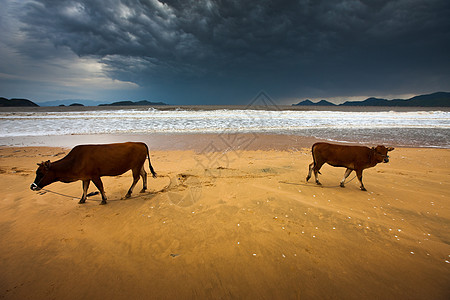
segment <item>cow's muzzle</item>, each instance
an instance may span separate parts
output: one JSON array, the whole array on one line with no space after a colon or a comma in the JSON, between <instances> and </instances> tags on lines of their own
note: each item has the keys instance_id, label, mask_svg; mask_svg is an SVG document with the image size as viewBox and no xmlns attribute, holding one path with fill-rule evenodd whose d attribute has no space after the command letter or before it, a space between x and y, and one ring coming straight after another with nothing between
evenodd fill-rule
<instances>
[{"instance_id":1,"label":"cow's muzzle","mask_svg":"<svg viewBox=\"0 0 450 300\"><path fill-rule=\"evenodd\" d=\"M385 157L383 161L384 163L388 163L389 162L389 158L387 157Z\"/></svg>"},{"instance_id":2,"label":"cow's muzzle","mask_svg":"<svg viewBox=\"0 0 450 300\"><path fill-rule=\"evenodd\" d=\"M32 183L30 187L30 189L34 191L38 191L42 189L35 183Z\"/></svg>"}]
</instances>

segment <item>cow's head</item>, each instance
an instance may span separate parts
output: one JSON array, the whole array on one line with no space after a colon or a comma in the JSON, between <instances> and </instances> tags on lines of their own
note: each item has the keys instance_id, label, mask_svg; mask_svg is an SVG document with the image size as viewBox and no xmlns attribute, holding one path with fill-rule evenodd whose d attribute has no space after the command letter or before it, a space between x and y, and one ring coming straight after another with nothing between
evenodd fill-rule
<instances>
[{"instance_id":1,"label":"cow's head","mask_svg":"<svg viewBox=\"0 0 450 300\"><path fill-rule=\"evenodd\" d=\"M39 166L36 172L36 176L34 181L31 185L30 188L35 191L37 191L41 189L45 186L55 181L54 178L55 177L52 170L51 169L51 163L48 159L48 161L36 164Z\"/></svg>"},{"instance_id":2,"label":"cow's head","mask_svg":"<svg viewBox=\"0 0 450 300\"><path fill-rule=\"evenodd\" d=\"M372 149L374 152L375 158L378 164L382 162L385 163L389 162L389 158L388 153L389 151L393 151L395 149L392 147L386 147L382 145L378 145L377 147L372 147Z\"/></svg>"}]
</instances>

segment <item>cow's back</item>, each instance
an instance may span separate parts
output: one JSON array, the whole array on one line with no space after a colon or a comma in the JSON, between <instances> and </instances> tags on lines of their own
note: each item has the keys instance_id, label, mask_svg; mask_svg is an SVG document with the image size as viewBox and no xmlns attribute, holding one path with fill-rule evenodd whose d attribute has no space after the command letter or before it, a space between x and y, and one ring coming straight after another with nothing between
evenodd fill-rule
<instances>
[{"instance_id":1,"label":"cow's back","mask_svg":"<svg viewBox=\"0 0 450 300\"><path fill-rule=\"evenodd\" d=\"M99 145L80 145L73 148L65 158L69 161L72 166L72 170L76 173L82 173L91 176L117 176L133 168L142 167L146 159L148 151L147 146L143 143L129 142L127 143L122 143Z\"/></svg>"},{"instance_id":2,"label":"cow's back","mask_svg":"<svg viewBox=\"0 0 450 300\"><path fill-rule=\"evenodd\" d=\"M358 168L359 165L364 165L369 162L370 152L370 148L363 146L358 146L340 145L325 143L320 142L313 145L312 150L314 159L317 163L321 163L325 162L333 166L340 167L347 167L353 169Z\"/></svg>"}]
</instances>

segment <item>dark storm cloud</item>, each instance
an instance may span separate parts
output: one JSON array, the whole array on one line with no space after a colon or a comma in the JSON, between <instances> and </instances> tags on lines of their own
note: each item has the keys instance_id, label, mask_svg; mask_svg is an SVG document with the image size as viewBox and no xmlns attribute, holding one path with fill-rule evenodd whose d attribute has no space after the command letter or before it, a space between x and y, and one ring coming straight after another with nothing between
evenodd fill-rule
<instances>
[{"instance_id":1,"label":"dark storm cloud","mask_svg":"<svg viewBox=\"0 0 450 300\"><path fill-rule=\"evenodd\" d=\"M188 92L201 101L220 95L224 97L245 97L262 89L266 89L281 97L306 97L354 94L369 93L412 93L411 84L416 89L439 87L445 82L450 82L449 68L450 36L450 1L425 0L391 1L372 0L360 1L350 0L328 1L161 1L105 0L67 1L42 0L27 3L23 19L26 25L22 28L36 43L29 42L22 45L21 51L33 56L46 54L36 50L39 41L48 41L56 47L67 47L80 56L97 57L105 66L105 70L111 78L135 82L142 86L152 86L156 89L167 90L166 97L179 98Z\"/></svg>"}]
</instances>

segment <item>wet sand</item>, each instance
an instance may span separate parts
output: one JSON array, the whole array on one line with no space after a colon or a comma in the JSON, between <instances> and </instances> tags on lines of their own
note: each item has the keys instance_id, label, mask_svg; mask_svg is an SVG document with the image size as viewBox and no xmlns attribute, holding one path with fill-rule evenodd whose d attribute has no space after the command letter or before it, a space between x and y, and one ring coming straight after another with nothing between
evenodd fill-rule
<instances>
[{"instance_id":1,"label":"wet sand","mask_svg":"<svg viewBox=\"0 0 450 300\"><path fill-rule=\"evenodd\" d=\"M48 147L57 147L72 148L77 145L84 144L97 144L114 143L131 141L144 142L153 150L191 150L197 152L230 151L239 150L295 150L304 147L310 147L317 139L313 137L308 137L293 135L285 135L254 133L230 133L226 131L218 134L214 133L210 134L178 134L174 133L170 134L104 134L82 135L42 136L0 137L0 147L4 146L23 147L31 146Z\"/></svg>"},{"instance_id":2,"label":"wet sand","mask_svg":"<svg viewBox=\"0 0 450 300\"><path fill-rule=\"evenodd\" d=\"M222 137L203 135L192 135L170 140L162 136L150 142L152 164L159 176L156 180L149 177L149 191L143 194L137 193L142 185L139 181L132 199L121 200L131 183L131 173L103 178L109 204L100 207L100 196L93 196L83 205L77 204L81 193L81 182L66 184L56 182L47 188L67 196L48 193L41 195L30 190L37 162L60 159L69 151L66 147L0 147L0 179L4 189L0 204L0 299L217 299L448 299L450 295L450 149L398 148L390 153L391 162L364 171L364 182L368 192L361 192L356 178L344 188L337 187L345 169L326 166L322 168L322 187L304 181L311 160L310 147L315 140L294 137L290 140L261 135L251 142L248 135ZM82 135L83 142L98 142Z\"/></svg>"}]
</instances>

